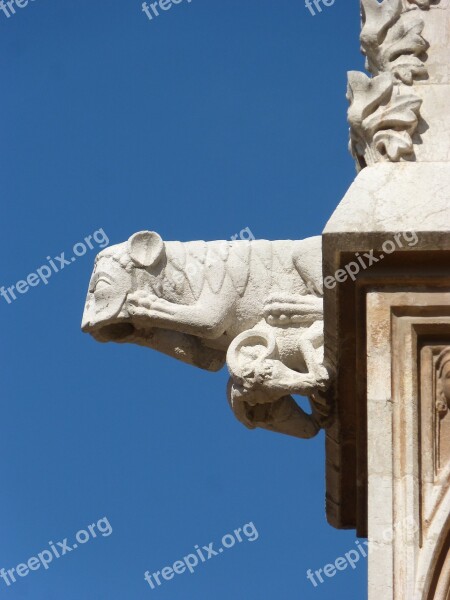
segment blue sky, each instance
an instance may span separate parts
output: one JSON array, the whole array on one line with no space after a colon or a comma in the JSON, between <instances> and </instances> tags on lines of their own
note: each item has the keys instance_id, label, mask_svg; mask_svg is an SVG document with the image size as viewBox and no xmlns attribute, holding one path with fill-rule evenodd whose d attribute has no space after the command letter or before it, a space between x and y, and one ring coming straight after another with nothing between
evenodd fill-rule
<instances>
[{"instance_id":1,"label":"blue sky","mask_svg":"<svg viewBox=\"0 0 450 600\"><path fill-rule=\"evenodd\" d=\"M150 21L137 1L86 2L35 0L9 17L0 12L0 49L3 57L0 184L3 200L0 285L11 286L64 251L70 257L73 245L102 228L111 244L125 241L134 231L156 229L165 239L228 239L248 226L256 238L299 239L320 233L355 175L354 165L347 151L346 71L363 67L358 41L359 19L357 3L340 0L313 17L300 0L202 0L184 1ZM9 304L0 297L0 318L2 322L0 452L2 463L0 487L0 568L11 569L61 540L107 517L112 535L101 535L9 586L0 578L0 598L43 600L202 599L241 600L365 598L367 565L363 560L315 588L306 578L307 569L319 569L355 547L355 533L331 529L325 519L324 436L307 441L246 429L235 420L225 398L226 373L209 374L144 348L96 343L79 329L93 259L99 248L94 248ZM257 541L245 541L153 590L144 580L144 571L160 571L191 552L252 521L259 534Z\"/></svg>"}]
</instances>

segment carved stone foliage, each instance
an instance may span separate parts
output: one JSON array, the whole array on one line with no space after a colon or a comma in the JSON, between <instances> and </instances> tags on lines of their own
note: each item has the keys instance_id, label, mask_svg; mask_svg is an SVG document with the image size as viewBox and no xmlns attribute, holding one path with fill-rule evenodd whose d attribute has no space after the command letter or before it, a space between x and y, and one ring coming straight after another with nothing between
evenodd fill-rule
<instances>
[{"instance_id":1,"label":"carved stone foliage","mask_svg":"<svg viewBox=\"0 0 450 600\"><path fill-rule=\"evenodd\" d=\"M97 257L88 293L82 328L100 342L133 343L149 347L206 370L217 371L227 363L230 374L228 393L229 403L237 418L249 428L259 427L304 438L313 437L327 421L330 411L324 396L330 377L323 363L323 319L321 237L298 241L165 242L154 232L144 231L134 235L125 243L105 249ZM309 396L313 414L303 412L291 395Z\"/></svg>"},{"instance_id":2,"label":"carved stone foliage","mask_svg":"<svg viewBox=\"0 0 450 600\"><path fill-rule=\"evenodd\" d=\"M421 36L424 26L424 22L419 10L409 10L404 12L402 0L385 0L381 3L376 0L362 0L362 13L363 25L361 35L361 43L363 52L366 56L367 69L374 75L384 72L392 72L396 78L406 84L411 85L414 79L426 77L427 70L422 58L429 46L428 42ZM427 7L422 1L421 6Z\"/></svg>"},{"instance_id":3,"label":"carved stone foliage","mask_svg":"<svg viewBox=\"0 0 450 600\"><path fill-rule=\"evenodd\" d=\"M431 0L361 0L362 23L361 42L362 51L366 57L366 67L373 76L371 80L362 73L353 72L349 73L348 99L350 103L349 114L349 121L351 128L351 138L350 149L359 169L381 161L389 161L396 162L402 159L413 160L414 156L413 135L417 128L420 116L421 99L406 88L416 80L427 79L426 54L429 44L423 36L424 22L420 9L430 9Z\"/></svg>"},{"instance_id":4,"label":"carved stone foliage","mask_svg":"<svg viewBox=\"0 0 450 600\"><path fill-rule=\"evenodd\" d=\"M371 79L361 72L349 72L348 95L350 103L348 118L351 126L350 143L350 149L360 167L373 164L382 160L398 161L403 157L407 157L413 155L413 144L412 137L418 125L421 100L413 94L395 85L392 74L384 73Z\"/></svg>"}]
</instances>

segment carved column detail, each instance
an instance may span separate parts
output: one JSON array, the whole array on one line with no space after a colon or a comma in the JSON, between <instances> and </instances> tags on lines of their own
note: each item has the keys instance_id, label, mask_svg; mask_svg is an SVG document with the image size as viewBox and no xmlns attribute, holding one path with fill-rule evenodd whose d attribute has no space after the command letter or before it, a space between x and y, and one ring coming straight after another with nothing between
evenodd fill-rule
<instances>
[{"instance_id":1,"label":"carved column detail","mask_svg":"<svg viewBox=\"0 0 450 600\"><path fill-rule=\"evenodd\" d=\"M443 83L430 68L427 52L433 40L428 38L426 18L430 24L440 18L446 18L446 13L441 10L439 14L429 16L431 12L436 13L441 1L418 0L361 0L362 30L360 39L362 51L366 58L366 68L372 75L371 79L360 72L350 72L348 78L348 90L347 97L350 103L348 117L350 125L350 150L356 161L358 170L380 162L413 161L417 159L415 145L422 143L421 135L427 128L421 109L424 97L415 87L429 83Z\"/></svg>"},{"instance_id":2,"label":"carved column detail","mask_svg":"<svg viewBox=\"0 0 450 600\"><path fill-rule=\"evenodd\" d=\"M450 533L450 420L443 410L450 396L450 347L442 343L450 344L450 293L422 293L413 290L393 293L373 290L367 297L368 395L367 402L369 497L369 534L373 550L369 565L369 597L399 600L446 600L450 591L450 574L443 566L449 552L448 540Z\"/></svg>"}]
</instances>

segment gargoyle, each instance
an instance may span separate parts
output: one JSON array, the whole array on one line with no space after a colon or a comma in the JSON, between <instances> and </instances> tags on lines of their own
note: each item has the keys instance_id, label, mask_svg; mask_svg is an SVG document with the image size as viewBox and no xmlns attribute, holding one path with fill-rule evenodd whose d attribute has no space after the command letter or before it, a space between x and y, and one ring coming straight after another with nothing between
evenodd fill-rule
<instances>
[{"instance_id":1,"label":"gargoyle","mask_svg":"<svg viewBox=\"0 0 450 600\"><path fill-rule=\"evenodd\" d=\"M267 241L165 242L155 232L143 231L131 236L128 242L110 247L98 254L90 284L81 328L100 342L134 343L152 348L206 370L217 371L227 363L230 374L228 398L236 417L249 428L261 427L303 438L313 437L328 420L330 413L325 394L331 376L323 363L323 319L321 247L320 237L297 241ZM291 395L309 396L313 413L308 414L299 407Z\"/></svg>"}]
</instances>

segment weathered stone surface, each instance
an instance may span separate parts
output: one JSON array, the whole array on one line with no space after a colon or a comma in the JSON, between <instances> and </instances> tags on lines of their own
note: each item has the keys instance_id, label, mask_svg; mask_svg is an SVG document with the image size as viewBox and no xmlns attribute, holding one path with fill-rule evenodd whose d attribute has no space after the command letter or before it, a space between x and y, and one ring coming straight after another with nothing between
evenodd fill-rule
<instances>
[{"instance_id":1,"label":"weathered stone surface","mask_svg":"<svg viewBox=\"0 0 450 600\"><path fill-rule=\"evenodd\" d=\"M414 231L421 233L418 247L422 250L426 248L430 233L433 240L430 247L435 247L438 238L442 239L442 249L448 246L446 236L450 223L450 163L442 162L428 163L404 163L397 165L388 163L378 164L373 167L364 169L360 172L324 229L324 235L347 234L354 238L358 233L373 234L374 239L384 241L389 234L405 231Z\"/></svg>"}]
</instances>

